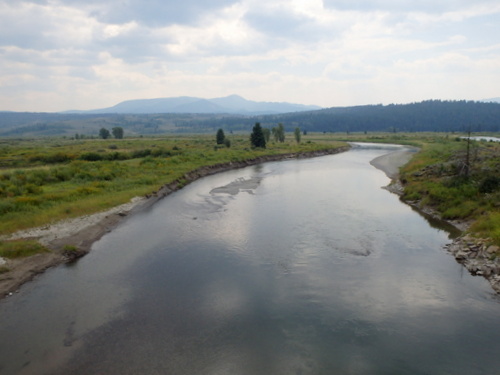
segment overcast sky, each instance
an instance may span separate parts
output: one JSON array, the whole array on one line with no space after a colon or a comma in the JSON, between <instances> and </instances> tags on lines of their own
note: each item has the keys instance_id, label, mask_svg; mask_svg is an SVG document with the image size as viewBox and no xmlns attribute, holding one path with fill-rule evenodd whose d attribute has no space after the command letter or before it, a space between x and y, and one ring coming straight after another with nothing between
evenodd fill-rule
<instances>
[{"instance_id":1,"label":"overcast sky","mask_svg":"<svg viewBox=\"0 0 500 375\"><path fill-rule=\"evenodd\" d=\"M370 104L406 103L430 99L458 99L477 100L500 96L500 0L158 0L0 0L0 110L33 111L57 111L71 109L91 109L107 107L129 99L187 96L211 98L237 94L251 100L313 104L325 107Z\"/></svg>"}]
</instances>

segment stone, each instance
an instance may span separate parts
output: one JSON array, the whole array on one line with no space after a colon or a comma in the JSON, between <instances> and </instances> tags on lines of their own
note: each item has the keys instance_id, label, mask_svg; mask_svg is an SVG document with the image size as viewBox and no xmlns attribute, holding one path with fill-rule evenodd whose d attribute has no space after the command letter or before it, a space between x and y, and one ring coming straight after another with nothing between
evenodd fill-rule
<instances>
[{"instance_id":1,"label":"stone","mask_svg":"<svg viewBox=\"0 0 500 375\"><path fill-rule=\"evenodd\" d=\"M491 270L488 266L484 265L481 268L482 273L485 277L489 277L491 274Z\"/></svg>"},{"instance_id":2,"label":"stone","mask_svg":"<svg viewBox=\"0 0 500 375\"><path fill-rule=\"evenodd\" d=\"M494 254L500 251L500 248L499 247L495 245L492 245L488 247L486 251L490 254Z\"/></svg>"},{"instance_id":3,"label":"stone","mask_svg":"<svg viewBox=\"0 0 500 375\"><path fill-rule=\"evenodd\" d=\"M477 265L478 264L472 263L468 264L467 263L466 268L473 274L475 274L478 270L479 269Z\"/></svg>"}]
</instances>

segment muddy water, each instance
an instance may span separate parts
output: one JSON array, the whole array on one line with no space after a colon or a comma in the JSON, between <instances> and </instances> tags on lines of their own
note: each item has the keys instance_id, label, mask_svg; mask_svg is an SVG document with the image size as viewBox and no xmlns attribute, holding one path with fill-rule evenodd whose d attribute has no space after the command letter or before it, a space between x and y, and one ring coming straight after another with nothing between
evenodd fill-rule
<instances>
[{"instance_id":1,"label":"muddy water","mask_svg":"<svg viewBox=\"0 0 500 375\"><path fill-rule=\"evenodd\" d=\"M95 244L91 253L74 265L56 268L24 287L17 295L0 302L0 374L404 374L500 374L500 302L483 279L471 277L441 247L450 241L450 233L425 219L381 187L390 182L384 173L369 165L371 160L393 149L363 147L338 155L265 164L205 178L168 197L147 211L134 216Z\"/></svg>"}]
</instances>

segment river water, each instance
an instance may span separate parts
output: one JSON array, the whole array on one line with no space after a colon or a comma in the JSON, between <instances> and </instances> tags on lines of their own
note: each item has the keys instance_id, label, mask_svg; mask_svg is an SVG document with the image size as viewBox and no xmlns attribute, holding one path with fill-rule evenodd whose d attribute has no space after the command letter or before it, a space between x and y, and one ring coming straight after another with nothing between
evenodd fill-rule
<instances>
[{"instance_id":1,"label":"river water","mask_svg":"<svg viewBox=\"0 0 500 375\"><path fill-rule=\"evenodd\" d=\"M268 163L204 178L169 196L145 212L138 213L94 244L92 252L73 265L54 268L25 286L15 295L0 302L0 374L382 374L500 374L500 302L484 279L470 276L442 247L451 241L449 233L399 201L398 197L381 188L390 182L384 173L368 164L371 160L395 149L365 146L341 154L309 159Z\"/></svg>"}]
</instances>

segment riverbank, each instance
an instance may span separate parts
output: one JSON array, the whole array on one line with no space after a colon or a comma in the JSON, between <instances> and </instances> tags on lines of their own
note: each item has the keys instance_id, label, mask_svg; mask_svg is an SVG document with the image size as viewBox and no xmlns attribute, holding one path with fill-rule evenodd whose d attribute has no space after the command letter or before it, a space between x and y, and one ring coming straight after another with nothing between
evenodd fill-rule
<instances>
[{"instance_id":1,"label":"riverbank","mask_svg":"<svg viewBox=\"0 0 500 375\"><path fill-rule=\"evenodd\" d=\"M462 235L454 239L452 243L446 246L446 250L473 275L478 276L482 276L487 279L495 292L500 294L500 258L494 257L500 250L497 246L489 244L489 240L472 237L466 233L472 224L470 221L450 220L445 220L463 233ZM414 153L407 151L395 151L372 160L371 164L378 169L382 170L392 181L384 188L400 196L403 194L404 188L399 179L399 168L407 163L411 158ZM439 213L429 207L423 205L418 201L404 201L408 204L422 212L437 219L442 220Z\"/></svg>"},{"instance_id":2,"label":"riverbank","mask_svg":"<svg viewBox=\"0 0 500 375\"><path fill-rule=\"evenodd\" d=\"M2 267L9 270L0 274L0 299L10 295L20 288L22 284L32 280L39 274L51 267L74 261L90 251L93 243L112 230L130 215L151 206L161 199L200 178L221 172L241 168L266 162L276 161L299 158L307 158L339 153L347 151L350 147L341 147L335 149L298 153L262 156L243 161L223 163L204 167L185 174L183 178L163 186L158 191L154 191L144 197L133 198L130 202L106 211L62 221L41 227L17 232L2 240L16 240L25 239L36 240L49 249L50 252L37 254L31 257L15 259L2 259L4 263Z\"/></svg>"}]
</instances>

